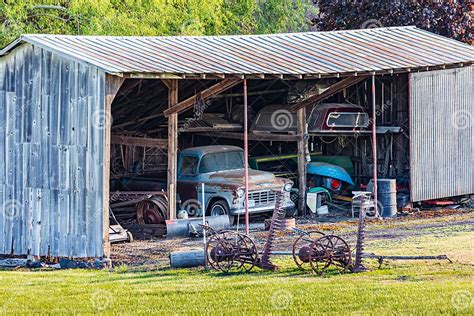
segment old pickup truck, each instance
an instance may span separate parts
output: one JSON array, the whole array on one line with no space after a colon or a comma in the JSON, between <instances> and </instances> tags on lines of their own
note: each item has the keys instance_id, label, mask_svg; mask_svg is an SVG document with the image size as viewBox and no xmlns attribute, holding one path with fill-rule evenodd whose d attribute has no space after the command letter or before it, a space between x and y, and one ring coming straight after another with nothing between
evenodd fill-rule
<instances>
[{"instance_id":1,"label":"old pickup truck","mask_svg":"<svg viewBox=\"0 0 474 316\"><path fill-rule=\"evenodd\" d=\"M193 203L187 201L201 201L201 183L205 184L206 215L221 215L228 214L234 221L236 216L245 212L244 203L245 198L244 183L244 152L241 148L233 146L218 146L214 145L190 148L181 151L178 160L178 193L184 207L191 216L199 216L200 211L192 208ZM274 208L276 197L275 190L284 190L285 200L284 206L287 213L294 213L295 205L290 198L290 191L293 185L291 180L280 178L269 172L249 169L249 214L270 212Z\"/></svg>"}]
</instances>

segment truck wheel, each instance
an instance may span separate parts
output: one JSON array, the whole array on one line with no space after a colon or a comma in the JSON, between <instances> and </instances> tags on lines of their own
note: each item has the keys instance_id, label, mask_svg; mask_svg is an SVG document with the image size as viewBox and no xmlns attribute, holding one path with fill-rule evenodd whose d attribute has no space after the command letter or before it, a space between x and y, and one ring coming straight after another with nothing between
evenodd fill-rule
<instances>
[{"instance_id":1,"label":"truck wheel","mask_svg":"<svg viewBox=\"0 0 474 316\"><path fill-rule=\"evenodd\" d=\"M229 208L227 204L224 200L218 200L212 204L209 210L209 215L211 216L228 215L229 217L230 224L233 225L235 224L235 216L230 215L229 212Z\"/></svg>"}]
</instances>

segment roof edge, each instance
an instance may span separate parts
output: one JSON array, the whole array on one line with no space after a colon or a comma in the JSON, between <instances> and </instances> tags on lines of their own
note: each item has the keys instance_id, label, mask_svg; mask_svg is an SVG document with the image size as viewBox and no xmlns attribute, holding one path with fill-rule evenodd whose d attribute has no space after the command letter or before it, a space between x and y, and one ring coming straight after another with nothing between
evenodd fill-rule
<instances>
[{"instance_id":1,"label":"roof edge","mask_svg":"<svg viewBox=\"0 0 474 316\"><path fill-rule=\"evenodd\" d=\"M15 48L20 45L26 42L24 41L23 36L23 35L22 35L16 39L4 47L5 48L0 49L0 57L6 55Z\"/></svg>"},{"instance_id":2,"label":"roof edge","mask_svg":"<svg viewBox=\"0 0 474 316\"><path fill-rule=\"evenodd\" d=\"M44 50L48 51L64 58L70 59L88 66L92 66L108 74L121 77L123 76L123 73L104 68L99 65L77 58L69 54L53 48L47 45L39 43L33 39L28 37L28 36L24 34L0 50L0 57L7 55L12 51L19 46L27 43L40 48Z\"/></svg>"},{"instance_id":3,"label":"roof edge","mask_svg":"<svg viewBox=\"0 0 474 316\"><path fill-rule=\"evenodd\" d=\"M340 33L360 31L364 32L371 31L381 31L389 29L421 29L413 25L409 25L405 26L391 26L387 27L367 28L352 29L342 30L320 31L289 32L279 33L253 34L233 34L211 35L160 35L150 36L132 35L126 36L116 35L118 36L110 35L88 35L54 34L44 34L40 33L32 34L22 34L21 37L38 36L42 36L47 37L51 36L56 37L80 37L103 38L129 38L133 37L148 38L204 38L227 37L262 37L283 36L304 34L321 33Z\"/></svg>"}]
</instances>

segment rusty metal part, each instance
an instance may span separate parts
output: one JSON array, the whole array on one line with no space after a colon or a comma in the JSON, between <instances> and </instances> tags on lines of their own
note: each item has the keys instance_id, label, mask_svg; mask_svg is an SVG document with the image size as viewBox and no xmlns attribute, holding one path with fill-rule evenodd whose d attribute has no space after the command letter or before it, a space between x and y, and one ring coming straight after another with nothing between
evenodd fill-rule
<instances>
[{"instance_id":1,"label":"rusty metal part","mask_svg":"<svg viewBox=\"0 0 474 316\"><path fill-rule=\"evenodd\" d=\"M263 269L270 270L275 270L278 268L271 262L270 257L276 237L276 233L281 229L282 220L284 219L285 215L285 210L283 206L284 205L285 195L283 191L276 191L276 201L271 223L268 237L264 247L262 258L259 262L259 266Z\"/></svg>"},{"instance_id":2,"label":"rusty metal part","mask_svg":"<svg viewBox=\"0 0 474 316\"><path fill-rule=\"evenodd\" d=\"M368 269L363 265L362 260L364 248L365 232L365 221L370 204L370 196L362 194L354 196L354 199L358 199L360 202L359 221L358 225L356 246L355 253L355 261L351 271L355 272L362 272Z\"/></svg>"},{"instance_id":3,"label":"rusty metal part","mask_svg":"<svg viewBox=\"0 0 474 316\"><path fill-rule=\"evenodd\" d=\"M385 260L446 260L450 262L450 263L454 263L453 262L447 255L442 255L410 256L406 256L402 255L398 256L387 256L372 254L363 254L363 258L368 258L377 259L380 268L384 261Z\"/></svg>"},{"instance_id":4,"label":"rusty metal part","mask_svg":"<svg viewBox=\"0 0 474 316\"><path fill-rule=\"evenodd\" d=\"M210 236L206 246L206 251L207 261L212 268L226 273L233 271L243 270L248 271L252 270L258 260L258 253L254 242L248 237L242 234L232 231L224 230Z\"/></svg>"},{"instance_id":5,"label":"rusty metal part","mask_svg":"<svg viewBox=\"0 0 474 316\"><path fill-rule=\"evenodd\" d=\"M162 196L154 196L138 203L136 207L137 217L137 223L142 224L164 224L167 219L167 215L168 203L166 199Z\"/></svg>"},{"instance_id":6,"label":"rusty metal part","mask_svg":"<svg viewBox=\"0 0 474 316\"><path fill-rule=\"evenodd\" d=\"M126 169L124 165L123 161L121 157L115 157L111 162L111 168L110 166L111 172L112 174L117 175L121 175L126 173Z\"/></svg>"},{"instance_id":7,"label":"rusty metal part","mask_svg":"<svg viewBox=\"0 0 474 316\"><path fill-rule=\"evenodd\" d=\"M335 235L327 235L319 238L310 245L309 257L309 261L314 272L319 275L323 274L329 267L334 267L337 271L342 272L350 271L352 262L351 250L347 243L340 237Z\"/></svg>"},{"instance_id":8,"label":"rusty metal part","mask_svg":"<svg viewBox=\"0 0 474 316\"><path fill-rule=\"evenodd\" d=\"M299 268L303 270L305 265L309 265L310 258L309 253L311 249L311 244L319 238L325 235L325 234L319 231L311 231L307 232L302 230L300 235L293 244L292 253L293 259L296 264Z\"/></svg>"},{"instance_id":9,"label":"rusty metal part","mask_svg":"<svg viewBox=\"0 0 474 316\"><path fill-rule=\"evenodd\" d=\"M381 72L387 74L407 71L437 69L441 66L452 66L460 63L471 64L473 51L471 46L410 26L387 28L375 28L329 32L318 32L244 36L166 37L159 36L153 37L104 37L98 41L96 37L34 34L24 35L0 51L1 57L20 44L26 42L48 50L59 51L65 56L83 63L88 63L99 67L106 72L119 75L126 74L133 76L160 74L172 76L176 78L197 78L201 75L215 79L219 73L234 78L238 75L245 75L251 78L275 78L276 73L282 76L302 79L303 75L317 78L318 75L336 77L345 74ZM160 47L160 53L156 52L156 47Z\"/></svg>"},{"instance_id":10,"label":"rusty metal part","mask_svg":"<svg viewBox=\"0 0 474 316\"><path fill-rule=\"evenodd\" d=\"M359 220L357 233L357 237L355 253L355 260L354 265L352 269L353 272L362 272L367 270L367 268L363 265L362 260L364 248L365 232L365 226L366 210L362 205L359 214Z\"/></svg>"}]
</instances>

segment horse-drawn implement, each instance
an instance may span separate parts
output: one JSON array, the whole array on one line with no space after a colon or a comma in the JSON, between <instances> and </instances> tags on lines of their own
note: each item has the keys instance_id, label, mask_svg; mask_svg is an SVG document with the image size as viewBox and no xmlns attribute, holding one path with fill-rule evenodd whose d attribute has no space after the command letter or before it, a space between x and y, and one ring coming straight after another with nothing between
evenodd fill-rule
<instances>
[{"instance_id":1,"label":"horse-drawn implement","mask_svg":"<svg viewBox=\"0 0 474 316\"><path fill-rule=\"evenodd\" d=\"M355 199L359 199L360 209L356 243L354 252L343 237L331 234L327 235L319 231L306 231L294 228L292 229L299 235L294 241L291 252L280 252L279 254L291 255L298 268L305 270L310 270L317 275L321 275L329 270L341 273L350 272L360 272L366 270L362 262L362 258L371 258L378 259L380 265L384 259L401 260L450 260L446 255L432 256L378 256L374 254L364 254L365 224L366 210L370 207L371 203L368 192L355 192ZM277 268L270 260L277 232L280 228L284 214L280 204L281 200L277 199L275 210L272 219L269 234L264 249L260 255L254 241L244 234L234 231L227 230L216 232L210 226L204 225L203 227L210 236L206 245L206 255L207 261L212 268L223 272L238 271L250 271L256 266L268 270L273 270Z\"/></svg>"},{"instance_id":2,"label":"horse-drawn implement","mask_svg":"<svg viewBox=\"0 0 474 316\"><path fill-rule=\"evenodd\" d=\"M209 236L206 246L206 255L207 261L211 268L225 272L238 270L251 271L255 266L269 270L274 270L278 268L269 260L275 240L276 233L280 228L284 215L281 205L283 193L277 192L277 201L272 219L268 238L261 257L255 243L251 238L237 231L227 230L216 232L209 226L203 226ZM352 259L352 251L348 244L342 237L335 235L327 235L318 231L306 231L295 229L300 235L294 242L291 254L297 266L302 269L308 267L319 276L331 267L340 272L357 271L361 270L362 264ZM358 245L362 246L364 214L361 212L358 236ZM361 252L363 247L357 247Z\"/></svg>"}]
</instances>

